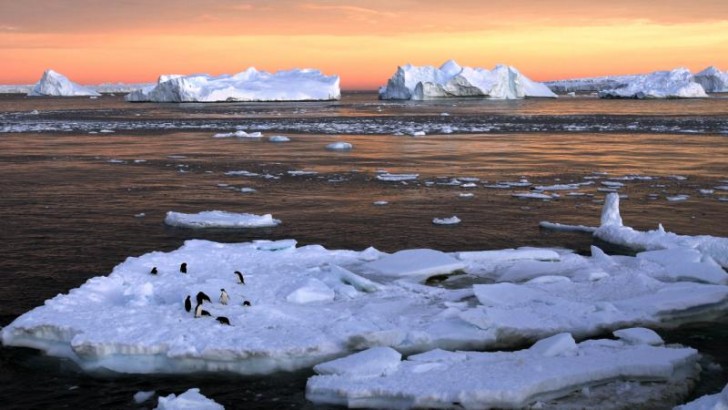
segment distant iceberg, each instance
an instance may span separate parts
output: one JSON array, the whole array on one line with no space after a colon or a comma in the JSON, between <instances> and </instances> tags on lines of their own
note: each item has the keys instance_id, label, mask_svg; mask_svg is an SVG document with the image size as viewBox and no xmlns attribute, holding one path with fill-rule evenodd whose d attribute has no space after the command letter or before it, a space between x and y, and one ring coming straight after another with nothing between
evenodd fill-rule
<instances>
[{"instance_id":1,"label":"distant iceberg","mask_svg":"<svg viewBox=\"0 0 728 410\"><path fill-rule=\"evenodd\" d=\"M455 97L477 97L497 99L515 99L527 97L537 97L556 98L557 96L544 84L532 81L513 67L504 65L498 65L492 70L478 68L462 67L453 60L449 60L439 68L428 66L414 66L409 64L399 67L395 73L388 81L387 85L380 89L379 94L381 99L421 100Z\"/></svg>"},{"instance_id":2,"label":"distant iceberg","mask_svg":"<svg viewBox=\"0 0 728 410\"><path fill-rule=\"evenodd\" d=\"M695 75L695 81L701 85L706 90L704 91L712 93L719 92L728 92L728 72L722 72L714 66L710 66Z\"/></svg>"},{"instance_id":3,"label":"distant iceberg","mask_svg":"<svg viewBox=\"0 0 728 410\"><path fill-rule=\"evenodd\" d=\"M37 82L27 96L61 96L65 97L72 96L100 96L99 93L90 88L82 86L71 81L66 77L59 73L49 69L44 72L39 82Z\"/></svg>"},{"instance_id":4,"label":"distant iceberg","mask_svg":"<svg viewBox=\"0 0 728 410\"><path fill-rule=\"evenodd\" d=\"M315 69L297 69L272 73L257 70L253 67L233 75L212 76L200 74L186 76L180 75L164 75L159 77L158 84L133 91L125 97L127 101L138 102L203 102L268 101L293 101L336 100L340 98L340 79L337 75L327 76Z\"/></svg>"},{"instance_id":5,"label":"distant iceberg","mask_svg":"<svg viewBox=\"0 0 728 410\"><path fill-rule=\"evenodd\" d=\"M658 71L645 75L635 77L624 86L612 89L599 91L599 98L635 98L639 99L650 98L706 98L707 95L704 89L695 79L693 75L688 69L682 68L678 68L670 71Z\"/></svg>"}]
</instances>

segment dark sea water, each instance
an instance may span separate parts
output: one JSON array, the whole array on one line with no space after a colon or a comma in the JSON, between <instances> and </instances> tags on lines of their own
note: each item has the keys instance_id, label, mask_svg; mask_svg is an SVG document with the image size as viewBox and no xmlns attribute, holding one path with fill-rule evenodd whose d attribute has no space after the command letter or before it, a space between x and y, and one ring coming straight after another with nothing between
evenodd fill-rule
<instances>
[{"instance_id":1,"label":"dark sea water","mask_svg":"<svg viewBox=\"0 0 728 410\"><path fill-rule=\"evenodd\" d=\"M683 234L728 235L728 190L703 196L698 190L728 184L728 99L645 101L596 100L587 98L504 102L468 100L413 103L380 102L373 93L353 93L338 102L230 104L131 104L118 97L55 99L0 96L0 327L59 293L65 293L95 276L105 275L128 256L178 248L186 239L201 238L224 242L293 238L301 244L320 244L328 248L362 249L372 246L384 251L424 247L448 251L534 246L565 247L587 254L593 238L585 234L544 231L537 226L540 221L598 225L603 193L598 182L579 191L595 196L569 197L548 201L519 200L510 195L529 188L487 189L482 184L527 179L535 185L580 182L586 177L616 178L637 173L654 179L624 182L622 212L625 223L639 229L653 229L661 222L667 230ZM29 349L1 348L0 353L0 408L152 408L157 399L137 406L131 396L139 390L155 390L160 394L181 393L193 386L228 408L314 408L304 398L304 386L310 370L255 378L232 375L162 376L82 375L68 362L42 356ZM714 393L728 382L727 320L717 320L661 333L666 339L696 347L724 368L710 367L695 394ZM276 228L236 231L175 229L162 224L166 211L196 212L214 209L272 215L284 222ZM377 171L420 174L418 180L402 183L377 181ZM263 139L212 138L213 134L237 130L264 132ZM432 218L457 215L463 223L452 227L432 225ZM464 188L446 184L453 178L480 178L477 188ZM324 146L340 140L354 144L351 152L328 152ZM225 172L242 170L278 178L227 176ZM268 143L270 135L287 135L292 142ZM669 202L665 197L680 194L690 195L685 202ZM318 172L300 177L288 172L300 170ZM388 200L388 206L373 206L375 200ZM242 187L256 188L256 193L240 193ZM461 192L473 192L473 198L459 198ZM423 130L426 136L408 135Z\"/></svg>"}]
</instances>

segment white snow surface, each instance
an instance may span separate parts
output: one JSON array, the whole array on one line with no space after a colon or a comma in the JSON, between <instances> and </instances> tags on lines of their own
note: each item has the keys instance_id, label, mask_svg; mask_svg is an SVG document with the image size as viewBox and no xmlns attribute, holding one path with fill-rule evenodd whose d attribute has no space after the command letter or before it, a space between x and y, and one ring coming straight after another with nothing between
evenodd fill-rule
<instances>
[{"instance_id":1,"label":"white snow surface","mask_svg":"<svg viewBox=\"0 0 728 410\"><path fill-rule=\"evenodd\" d=\"M201 394L199 388L192 388L178 396L174 394L159 398L158 404L155 410L224 410L224 406L217 403L213 400L208 398Z\"/></svg>"},{"instance_id":2,"label":"white snow surface","mask_svg":"<svg viewBox=\"0 0 728 410\"><path fill-rule=\"evenodd\" d=\"M100 96L99 93L90 88L82 86L71 81L63 75L50 69L44 72L39 82L35 84L30 92L28 92L28 96L57 96L64 97L87 96Z\"/></svg>"},{"instance_id":3,"label":"white snow surface","mask_svg":"<svg viewBox=\"0 0 728 410\"><path fill-rule=\"evenodd\" d=\"M703 396L693 401L680 406L675 407L673 410L728 410L728 385L725 386L721 392L716 394Z\"/></svg>"},{"instance_id":4,"label":"white snow surface","mask_svg":"<svg viewBox=\"0 0 728 410\"><path fill-rule=\"evenodd\" d=\"M688 69L682 68L677 68L670 71L658 71L648 74L640 76L636 76L624 86L612 89L603 90L599 91L599 97L605 98L706 98L707 94L703 88L695 79L693 75Z\"/></svg>"},{"instance_id":5,"label":"white snow surface","mask_svg":"<svg viewBox=\"0 0 728 410\"><path fill-rule=\"evenodd\" d=\"M540 341L528 349L512 352L452 352L436 350L399 360L394 350L386 359L387 373L374 374L365 367L360 373L353 366L349 372L320 374L309 378L306 389L306 398L316 403L377 408L520 408L572 394L590 386L597 386L617 380L649 380L667 383L678 383L696 375L697 351L691 348L659 347L642 344L628 344L618 340L592 340L576 344L571 334L562 333ZM364 361L366 357L349 356L353 362Z\"/></svg>"},{"instance_id":6,"label":"white snow surface","mask_svg":"<svg viewBox=\"0 0 728 410\"><path fill-rule=\"evenodd\" d=\"M431 66L414 66L409 64L398 67L396 72L388 81L387 85L380 89L379 94L381 99L421 100L455 97L478 97L496 99L514 99L528 97L539 97L556 98L557 96L544 84L532 81L522 74L514 67L503 65L498 65L491 70L480 68L462 67L453 60L449 60L438 68Z\"/></svg>"},{"instance_id":7,"label":"white snow surface","mask_svg":"<svg viewBox=\"0 0 728 410\"><path fill-rule=\"evenodd\" d=\"M271 214L259 215L244 213L234 213L230 212L213 210L214 211L205 211L193 214L184 213L169 211L165 218L166 225L189 228L253 228L277 226L281 221L273 218Z\"/></svg>"},{"instance_id":8,"label":"white snow surface","mask_svg":"<svg viewBox=\"0 0 728 410\"><path fill-rule=\"evenodd\" d=\"M162 75L155 86L135 90L125 97L127 101L140 102L214 102L237 101L291 101L336 100L340 98L340 80L337 75L327 76L314 69L295 69L273 73L257 70L252 67L233 75L213 76L202 74L184 76L178 75Z\"/></svg>"},{"instance_id":9,"label":"white snow surface","mask_svg":"<svg viewBox=\"0 0 728 410\"><path fill-rule=\"evenodd\" d=\"M713 66L710 66L695 75L695 81L699 83L704 88L706 92L714 93L719 92L728 92L728 72L724 72Z\"/></svg>"}]
</instances>

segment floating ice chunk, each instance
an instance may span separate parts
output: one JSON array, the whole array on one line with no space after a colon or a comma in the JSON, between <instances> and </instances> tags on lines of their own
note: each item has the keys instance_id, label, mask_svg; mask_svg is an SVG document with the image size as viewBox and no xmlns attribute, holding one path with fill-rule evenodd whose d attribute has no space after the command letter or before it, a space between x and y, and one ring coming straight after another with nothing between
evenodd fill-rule
<instances>
[{"instance_id":1,"label":"floating ice chunk","mask_svg":"<svg viewBox=\"0 0 728 410\"><path fill-rule=\"evenodd\" d=\"M353 149L353 145L351 143L339 141L340 142L329 143L331 144L326 145L326 149L330 151L350 151Z\"/></svg>"},{"instance_id":2,"label":"floating ice chunk","mask_svg":"<svg viewBox=\"0 0 728 410\"><path fill-rule=\"evenodd\" d=\"M251 67L244 71L233 75L223 75L215 77L203 74L186 76L174 75L164 75L159 77L158 84L133 91L124 98L128 101L141 102L149 101L156 102L212 102L235 101L296 101L319 100L336 100L340 98L339 76L325 76L320 71L312 69L297 69L272 73L257 70Z\"/></svg>"},{"instance_id":3,"label":"floating ice chunk","mask_svg":"<svg viewBox=\"0 0 728 410\"><path fill-rule=\"evenodd\" d=\"M687 177L682 175L669 175L668 178L678 181L683 181L687 180Z\"/></svg>"},{"instance_id":4,"label":"floating ice chunk","mask_svg":"<svg viewBox=\"0 0 728 410\"><path fill-rule=\"evenodd\" d=\"M717 186L713 187L717 190L726 191L728 191L728 185L722 185L721 186Z\"/></svg>"},{"instance_id":5,"label":"floating ice chunk","mask_svg":"<svg viewBox=\"0 0 728 410\"><path fill-rule=\"evenodd\" d=\"M338 359L320 364L314 367L314 371L321 375L336 375L362 378L383 376L391 373L399 367L401 360L401 354L395 350L389 347L373 347L371 348L351 355L344 358Z\"/></svg>"},{"instance_id":6,"label":"floating ice chunk","mask_svg":"<svg viewBox=\"0 0 728 410\"><path fill-rule=\"evenodd\" d=\"M152 397L153 397L156 392L153 390L149 391L140 391L134 394L133 399L136 404L140 404L148 400Z\"/></svg>"},{"instance_id":7,"label":"floating ice chunk","mask_svg":"<svg viewBox=\"0 0 728 410\"><path fill-rule=\"evenodd\" d=\"M244 187L240 189L241 194L242 193L253 193L257 192L257 190L253 188L249 187Z\"/></svg>"},{"instance_id":8,"label":"floating ice chunk","mask_svg":"<svg viewBox=\"0 0 728 410\"><path fill-rule=\"evenodd\" d=\"M570 335L559 335L543 343L556 354L544 354L539 347L512 352L451 352L437 351L429 361L427 354L418 355L416 359L402 361L399 366L388 374L378 377L362 378L354 375L336 374L315 375L307 381L306 398L318 404L343 405L353 407L395 408L522 408L535 406L539 400L551 400L575 394L585 388L600 386L614 381L647 380L659 382L668 390L672 387L670 383L683 383L698 373L696 366L699 355L694 349L658 347L643 344L627 345L617 341L605 340L587 341L576 345ZM610 404L619 404L619 395L610 397Z\"/></svg>"},{"instance_id":9,"label":"floating ice chunk","mask_svg":"<svg viewBox=\"0 0 728 410\"><path fill-rule=\"evenodd\" d=\"M213 135L213 138L229 138L233 137L240 138L245 138L258 139L263 137L263 134L260 132L255 132L249 133L239 130L234 132L228 133L218 133Z\"/></svg>"},{"instance_id":10,"label":"floating ice chunk","mask_svg":"<svg viewBox=\"0 0 728 410\"><path fill-rule=\"evenodd\" d=\"M378 206L384 206L389 204L389 202L384 200L373 201L373 205Z\"/></svg>"},{"instance_id":11,"label":"floating ice chunk","mask_svg":"<svg viewBox=\"0 0 728 410\"><path fill-rule=\"evenodd\" d=\"M591 227L583 225L570 225L566 224L554 223L546 221L541 221L539 224L540 227L546 229L558 231L574 232L578 232L593 233L599 228L596 227Z\"/></svg>"},{"instance_id":12,"label":"floating ice chunk","mask_svg":"<svg viewBox=\"0 0 728 410\"><path fill-rule=\"evenodd\" d=\"M414 131L410 132L410 135L415 137L422 136L426 136L426 132L424 131Z\"/></svg>"},{"instance_id":13,"label":"floating ice chunk","mask_svg":"<svg viewBox=\"0 0 728 410\"><path fill-rule=\"evenodd\" d=\"M690 71L684 68L678 68L671 71L658 71L645 75L636 76L628 81L625 86L613 89L599 91L599 98L706 98L707 94L701 85L695 81L695 79Z\"/></svg>"},{"instance_id":14,"label":"floating ice chunk","mask_svg":"<svg viewBox=\"0 0 728 410\"><path fill-rule=\"evenodd\" d=\"M474 197L474 194L472 193L460 193L459 192L458 197L463 198L470 198Z\"/></svg>"},{"instance_id":15,"label":"floating ice chunk","mask_svg":"<svg viewBox=\"0 0 728 410\"><path fill-rule=\"evenodd\" d=\"M443 218L433 218L433 224L442 225L453 225L458 224L462 221L456 216L451 216L453 217Z\"/></svg>"},{"instance_id":16,"label":"floating ice chunk","mask_svg":"<svg viewBox=\"0 0 728 410\"><path fill-rule=\"evenodd\" d=\"M419 176L419 174L400 174L382 173L377 175L377 179L383 181L393 182L404 181L416 180Z\"/></svg>"},{"instance_id":17,"label":"floating ice chunk","mask_svg":"<svg viewBox=\"0 0 728 410\"><path fill-rule=\"evenodd\" d=\"M710 195L714 194L715 190L713 189L699 189L699 193L703 195Z\"/></svg>"},{"instance_id":18,"label":"floating ice chunk","mask_svg":"<svg viewBox=\"0 0 728 410\"><path fill-rule=\"evenodd\" d=\"M665 231L660 224L657 230L644 232L635 230L632 228L623 226L619 211L619 202L617 194L610 194L606 197L602 213L602 225L595 231L594 235L604 241L640 250L652 250L682 248L697 249L702 255L709 256L724 268L728 267L728 238L716 237L705 235L695 236L679 235Z\"/></svg>"},{"instance_id":19,"label":"floating ice chunk","mask_svg":"<svg viewBox=\"0 0 728 410\"><path fill-rule=\"evenodd\" d=\"M59 96L63 97L82 96L99 96L100 94L93 90L70 81L69 79L61 74L49 69L45 71L39 81L28 94L28 96Z\"/></svg>"},{"instance_id":20,"label":"floating ice chunk","mask_svg":"<svg viewBox=\"0 0 728 410\"><path fill-rule=\"evenodd\" d=\"M492 71L480 68L461 67L454 60L448 60L439 69L431 66L416 66L408 65L400 66L385 86L380 89L379 93L380 99L404 99L421 100L454 97L483 97L495 99L511 99L529 97L541 97L556 98L555 94L548 89L544 84L532 81L526 77L513 67L498 64Z\"/></svg>"},{"instance_id":21,"label":"floating ice chunk","mask_svg":"<svg viewBox=\"0 0 728 410\"><path fill-rule=\"evenodd\" d=\"M637 344L645 344L655 346L659 346L664 345L664 340L653 330L646 328L630 328L626 329L621 329L613 332L614 336L628 344L634 345Z\"/></svg>"},{"instance_id":22,"label":"floating ice chunk","mask_svg":"<svg viewBox=\"0 0 728 410\"><path fill-rule=\"evenodd\" d=\"M703 396L695 400L683 405L675 407L673 410L724 410L728 409L728 385L725 386L721 392L716 394Z\"/></svg>"},{"instance_id":23,"label":"floating ice chunk","mask_svg":"<svg viewBox=\"0 0 728 410\"><path fill-rule=\"evenodd\" d=\"M584 183L560 184L547 185L537 186L534 187L535 190L544 191L570 190L575 190L579 189L583 186L589 185L593 185L593 181L589 181Z\"/></svg>"},{"instance_id":24,"label":"floating ice chunk","mask_svg":"<svg viewBox=\"0 0 728 410\"><path fill-rule=\"evenodd\" d=\"M292 176L305 176L316 175L319 173L316 171L296 170L290 170L286 172Z\"/></svg>"},{"instance_id":25,"label":"floating ice chunk","mask_svg":"<svg viewBox=\"0 0 728 410\"><path fill-rule=\"evenodd\" d=\"M158 405L154 410L224 410L223 406L208 398L201 394L199 388L192 388L183 393L178 396L171 394L169 396L159 397Z\"/></svg>"},{"instance_id":26,"label":"floating ice chunk","mask_svg":"<svg viewBox=\"0 0 728 410\"><path fill-rule=\"evenodd\" d=\"M667 196L666 199L667 201L672 202L680 202L689 199L689 195L682 194L678 194L678 195L671 196Z\"/></svg>"},{"instance_id":27,"label":"floating ice chunk","mask_svg":"<svg viewBox=\"0 0 728 410\"><path fill-rule=\"evenodd\" d=\"M619 188L624 187L624 183L613 181L605 180L607 181L601 181L600 184L610 188Z\"/></svg>"},{"instance_id":28,"label":"floating ice chunk","mask_svg":"<svg viewBox=\"0 0 728 410\"><path fill-rule=\"evenodd\" d=\"M573 337L570 333L562 333L540 340L533 345L529 350L534 354L546 357L573 355L577 353L578 349L577 345Z\"/></svg>"},{"instance_id":29,"label":"floating ice chunk","mask_svg":"<svg viewBox=\"0 0 728 410\"><path fill-rule=\"evenodd\" d=\"M641 252L637 254L637 258L641 260L648 260L660 266L664 269L664 275L667 280L684 280L688 281L693 280L707 283L724 284L728 282L728 275L713 259L708 256L704 256L701 252L695 249L685 248L672 248L667 249Z\"/></svg>"},{"instance_id":30,"label":"floating ice chunk","mask_svg":"<svg viewBox=\"0 0 728 410\"><path fill-rule=\"evenodd\" d=\"M391 277L414 277L420 279L425 279L431 276L442 274L448 274L463 268L465 264L442 252L429 249L410 249L400 251L390 255L386 255L375 261L370 262L364 265L368 269L374 271L376 274Z\"/></svg>"},{"instance_id":31,"label":"floating ice chunk","mask_svg":"<svg viewBox=\"0 0 728 410\"><path fill-rule=\"evenodd\" d=\"M516 193L510 194L514 197L524 199L533 199L550 200L554 198L552 195L541 193L534 192L530 192L528 193Z\"/></svg>"},{"instance_id":32,"label":"floating ice chunk","mask_svg":"<svg viewBox=\"0 0 728 410\"><path fill-rule=\"evenodd\" d=\"M164 219L167 225L190 228L247 228L270 227L278 225L282 221L272 218L271 214L259 215L244 213L234 213L222 211L205 211L194 214L189 214L169 211Z\"/></svg>"},{"instance_id":33,"label":"floating ice chunk","mask_svg":"<svg viewBox=\"0 0 728 410\"><path fill-rule=\"evenodd\" d=\"M290 141L290 138L286 136L278 135L273 135L275 136L270 136L268 139L269 142L277 143L288 142Z\"/></svg>"},{"instance_id":34,"label":"floating ice chunk","mask_svg":"<svg viewBox=\"0 0 728 410\"><path fill-rule=\"evenodd\" d=\"M332 301L335 296L335 292L320 280L314 278L310 278L301 286L287 295L286 300L292 303L305 304L315 302L323 302Z\"/></svg>"}]
</instances>

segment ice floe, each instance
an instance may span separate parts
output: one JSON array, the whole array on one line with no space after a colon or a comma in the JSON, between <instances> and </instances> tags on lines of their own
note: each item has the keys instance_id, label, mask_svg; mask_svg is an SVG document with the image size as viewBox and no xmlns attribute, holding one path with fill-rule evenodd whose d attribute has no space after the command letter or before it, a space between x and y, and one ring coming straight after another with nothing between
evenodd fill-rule
<instances>
[{"instance_id":1,"label":"ice floe","mask_svg":"<svg viewBox=\"0 0 728 410\"><path fill-rule=\"evenodd\" d=\"M217 133L213 135L213 138L229 138L233 137L240 138L247 138L258 139L263 137L263 134L260 132L256 132L248 133L239 129L238 131L227 133Z\"/></svg>"},{"instance_id":2,"label":"ice floe","mask_svg":"<svg viewBox=\"0 0 728 410\"><path fill-rule=\"evenodd\" d=\"M71 81L66 77L59 73L49 69L44 72L39 82L35 84L30 92L28 92L28 96L59 96L64 97L87 96L99 96L100 94L90 88L82 86Z\"/></svg>"},{"instance_id":3,"label":"ice floe","mask_svg":"<svg viewBox=\"0 0 728 410\"><path fill-rule=\"evenodd\" d=\"M170 394L169 396L159 397L158 404L155 410L224 410L224 407L213 400L208 398L201 394L199 388L192 388L178 396L174 394Z\"/></svg>"},{"instance_id":4,"label":"ice floe","mask_svg":"<svg viewBox=\"0 0 728 410\"><path fill-rule=\"evenodd\" d=\"M678 68L671 71L659 71L641 76L636 76L621 87L599 91L599 97L604 98L705 98L708 97L704 89L695 79L691 72L684 68Z\"/></svg>"},{"instance_id":5,"label":"ice floe","mask_svg":"<svg viewBox=\"0 0 728 410\"><path fill-rule=\"evenodd\" d=\"M167 214L164 221L167 225L188 228L256 228L277 226L281 221L273 218L271 214L259 215L244 213L236 213L214 210L212 211L205 211L193 214L183 213L170 211Z\"/></svg>"},{"instance_id":6,"label":"ice floe","mask_svg":"<svg viewBox=\"0 0 728 410\"><path fill-rule=\"evenodd\" d=\"M675 407L673 410L723 410L728 409L728 384L720 393L704 396L683 405Z\"/></svg>"},{"instance_id":7,"label":"ice floe","mask_svg":"<svg viewBox=\"0 0 728 410\"><path fill-rule=\"evenodd\" d=\"M153 390L149 391L140 391L134 394L133 398L135 403L140 404L148 400L152 397L153 397L156 392Z\"/></svg>"},{"instance_id":8,"label":"ice floe","mask_svg":"<svg viewBox=\"0 0 728 410\"><path fill-rule=\"evenodd\" d=\"M351 143L340 141L336 142L334 142L327 145L326 144L326 149L330 151L350 151L353 149L353 145Z\"/></svg>"},{"instance_id":9,"label":"ice floe","mask_svg":"<svg viewBox=\"0 0 728 410\"><path fill-rule=\"evenodd\" d=\"M383 181L393 182L406 181L416 180L419 176L419 174L394 174L386 172L385 173L381 173L377 175L376 179Z\"/></svg>"},{"instance_id":10,"label":"ice floe","mask_svg":"<svg viewBox=\"0 0 728 410\"><path fill-rule=\"evenodd\" d=\"M451 216L453 217L441 218L433 218L433 224L442 225L451 225L458 224L462 221L456 216Z\"/></svg>"},{"instance_id":11,"label":"ice floe","mask_svg":"<svg viewBox=\"0 0 728 410\"><path fill-rule=\"evenodd\" d=\"M497 99L512 99L528 97L541 97L556 98L555 94L544 84L532 81L512 66L498 65L492 70L480 68L462 67L450 59L438 68L430 66L414 66L409 64L398 67L396 72L388 81L387 85L381 88L379 92L380 98L385 99L421 100L454 97L477 97Z\"/></svg>"},{"instance_id":12,"label":"ice floe","mask_svg":"<svg viewBox=\"0 0 728 410\"><path fill-rule=\"evenodd\" d=\"M238 101L290 101L335 100L340 98L339 76L327 76L315 69L296 69L271 73L251 68L233 75L210 76L202 74L185 76L177 75L166 75L160 76L158 83L153 86L133 91L126 96L126 101L141 102L149 101L156 102L215 102Z\"/></svg>"},{"instance_id":13,"label":"ice floe","mask_svg":"<svg viewBox=\"0 0 728 410\"><path fill-rule=\"evenodd\" d=\"M278 143L289 142L290 140L290 138L286 136L278 135L273 135L275 136L270 136L268 139L269 142Z\"/></svg>"},{"instance_id":14,"label":"ice floe","mask_svg":"<svg viewBox=\"0 0 728 410\"><path fill-rule=\"evenodd\" d=\"M308 379L305 396L316 403L375 408L521 408L529 406L539 409L539 403L564 397L620 380L661 382L668 390L697 377L698 352L690 348L653 346L649 344L606 339L585 341L577 344L569 333L561 333L540 341L528 349L512 352L472 352L435 350L401 359L398 352L388 348L377 348L352 355L337 362L324 363L314 369L319 374ZM603 397L604 402L613 402L615 397ZM582 407L599 407L600 403L596 402Z\"/></svg>"}]
</instances>

